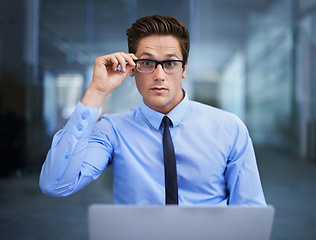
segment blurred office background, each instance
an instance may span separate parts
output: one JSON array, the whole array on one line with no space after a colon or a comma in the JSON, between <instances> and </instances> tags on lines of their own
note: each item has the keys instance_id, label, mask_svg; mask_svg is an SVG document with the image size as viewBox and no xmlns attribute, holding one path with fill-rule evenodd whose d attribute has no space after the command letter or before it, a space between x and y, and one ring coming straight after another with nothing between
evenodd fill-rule
<instances>
[{"instance_id":1,"label":"blurred office background","mask_svg":"<svg viewBox=\"0 0 316 240\"><path fill-rule=\"evenodd\" d=\"M52 239L87 239L86 207L93 202L111 202L109 178L110 172L105 174L96 182L83 191L65 199L53 199L41 195L37 185L39 172L48 150L54 133L64 125L91 82L94 60L98 56L120 51L128 51L125 30L139 17L156 14L171 15L186 23L191 35L188 77L182 83L190 98L237 114L246 123L256 148L259 168L268 204L276 206L276 218L271 239L315 239L316 210L315 206L316 162L316 0L162 0L156 1L136 0L1 0L0 5L0 196L0 239L21 239L19 234L24 234L24 239L49 239L48 232ZM132 78L128 77L121 87L115 90L102 106L102 112L123 112L142 102Z\"/></svg>"}]
</instances>

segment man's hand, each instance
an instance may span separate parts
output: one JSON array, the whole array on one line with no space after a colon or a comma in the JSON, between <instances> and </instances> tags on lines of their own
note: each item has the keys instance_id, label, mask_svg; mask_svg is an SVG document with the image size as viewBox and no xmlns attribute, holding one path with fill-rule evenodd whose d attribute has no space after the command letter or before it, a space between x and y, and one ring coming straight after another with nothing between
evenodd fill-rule
<instances>
[{"instance_id":1,"label":"man's hand","mask_svg":"<svg viewBox=\"0 0 316 240\"><path fill-rule=\"evenodd\" d=\"M94 68L93 77L92 81L81 102L85 105L89 107L100 108L103 102L107 96L123 82L127 75L135 66L135 64L133 60L138 58L133 54L128 54L122 52L118 53L107 55L96 58Z\"/></svg>"}]
</instances>

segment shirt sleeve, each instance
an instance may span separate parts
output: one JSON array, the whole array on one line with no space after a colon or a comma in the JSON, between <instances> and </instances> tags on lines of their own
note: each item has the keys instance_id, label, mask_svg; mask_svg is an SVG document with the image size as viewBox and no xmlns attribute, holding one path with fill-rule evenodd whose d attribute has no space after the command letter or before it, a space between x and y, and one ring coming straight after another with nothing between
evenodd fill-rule
<instances>
[{"instance_id":1,"label":"shirt sleeve","mask_svg":"<svg viewBox=\"0 0 316 240\"><path fill-rule=\"evenodd\" d=\"M266 205L265 197L264 196L261 183L255 155L253 145L247 129L241 120L237 119L237 124L235 142L227 162L227 168L225 174L229 196L228 205Z\"/></svg>"},{"instance_id":2,"label":"shirt sleeve","mask_svg":"<svg viewBox=\"0 0 316 240\"><path fill-rule=\"evenodd\" d=\"M94 129L98 115L99 110L94 108L90 108L78 103L72 115L63 129L55 134L52 143L51 148L48 153L45 161L42 167L39 184L42 192L48 195L56 197L61 197L66 196L78 191L100 176L103 171L108 165L109 160L111 156L111 145L106 137Z\"/></svg>"}]
</instances>

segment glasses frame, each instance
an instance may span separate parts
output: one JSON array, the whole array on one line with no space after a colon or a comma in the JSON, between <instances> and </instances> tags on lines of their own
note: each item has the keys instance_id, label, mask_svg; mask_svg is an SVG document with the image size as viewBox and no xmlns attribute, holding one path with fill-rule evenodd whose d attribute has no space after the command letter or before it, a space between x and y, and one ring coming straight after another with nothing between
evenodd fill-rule
<instances>
[{"instance_id":1,"label":"glasses frame","mask_svg":"<svg viewBox=\"0 0 316 240\"><path fill-rule=\"evenodd\" d=\"M164 70L165 73L169 73L164 69L164 64L170 62L181 62L182 64L182 68L183 70L186 63L186 60L168 60L160 61L149 59L135 59L134 61L136 65L135 67L137 70L138 71L142 73L150 73L154 72L157 68L159 64L161 65L163 70ZM140 61L147 61L154 62L155 64L155 69L154 67L153 71L149 72L141 71L137 68L137 62L139 62ZM177 73L181 71L181 69L177 72L171 72L173 73Z\"/></svg>"}]
</instances>

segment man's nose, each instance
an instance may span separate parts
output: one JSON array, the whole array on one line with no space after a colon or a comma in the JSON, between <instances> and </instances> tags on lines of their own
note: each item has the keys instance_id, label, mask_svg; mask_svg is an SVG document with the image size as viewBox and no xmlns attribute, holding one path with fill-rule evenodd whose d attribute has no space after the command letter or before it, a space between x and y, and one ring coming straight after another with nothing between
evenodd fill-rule
<instances>
[{"instance_id":1,"label":"man's nose","mask_svg":"<svg viewBox=\"0 0 316 240\"><path fill-rule=\"evenodd\" d=\"M157 67L154 72L155 80L164 80L165 78L165 72L162 66L162 64L158 64Z\"/></svg>"}]
</instances>

